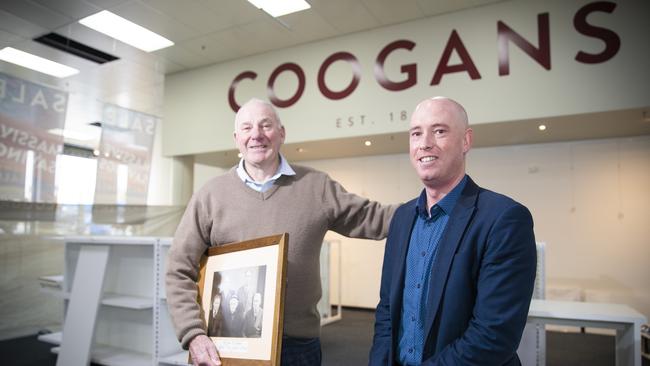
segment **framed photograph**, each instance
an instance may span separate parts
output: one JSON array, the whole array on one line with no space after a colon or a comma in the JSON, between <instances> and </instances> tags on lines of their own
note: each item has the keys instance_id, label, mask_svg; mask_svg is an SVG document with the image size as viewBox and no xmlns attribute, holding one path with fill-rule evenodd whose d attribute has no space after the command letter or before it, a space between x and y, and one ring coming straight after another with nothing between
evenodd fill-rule
<instances>
[{"instance_id":1,"label":"framed photograph","mask_svg":"<svg viewBox=\"0 0 650 366\"><path fill-rule=\"evenodd\" d=\"M283 309L286 278L288 235L287 233L209 248L201 261L199 277L199 297L198 301L201 306L201 314L207 327L207 334L215 343L224 366L279 366L283 326Z\"/></svg>"}]
</instances>

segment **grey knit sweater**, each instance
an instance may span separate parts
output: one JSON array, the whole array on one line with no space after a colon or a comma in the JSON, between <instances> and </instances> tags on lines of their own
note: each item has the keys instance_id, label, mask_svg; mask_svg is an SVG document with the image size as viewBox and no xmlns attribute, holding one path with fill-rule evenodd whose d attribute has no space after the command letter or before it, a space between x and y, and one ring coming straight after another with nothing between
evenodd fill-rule
<instances>
[{"instance_id":1,"label":"grey knit sweater","mask_svg":"<svg viewBox=\"0 0 650 366\"><path fill-rule=\"evenodd\" d=\"M322 242L327 231L332 230L348 237L375 239L385 238L396 206L384 206L350 193L324 173L305 167L293 166L296 176L281 176L268 191L261 193L247 187L237 175L235 167L225 174L212 179L193 195L177 229L167 260L166 284L168 305L178 338L186 350L191 339L200 334L205 334L206 326L200 316L196 284L200 259L207 247L289 232L287 284L284 313L284 334L294 337L312 338L320 335L320 318L316 306L321 296L319 257Z\"/></svg>"}]
</instances>

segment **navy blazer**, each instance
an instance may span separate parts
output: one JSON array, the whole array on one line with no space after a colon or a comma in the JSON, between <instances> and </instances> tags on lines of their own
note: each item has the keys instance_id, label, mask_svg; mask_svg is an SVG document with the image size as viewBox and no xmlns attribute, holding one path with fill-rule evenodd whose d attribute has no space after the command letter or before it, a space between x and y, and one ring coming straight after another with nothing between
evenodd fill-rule
<instances>
[{"instance_id":1,"label":"navy blazer","mask_svg":"<svg viewBox=\"0 0 650 366\"><path fill-rule=\"evenodd\" d=\"M521 365L516 353L526 321L536 275L536 252L532 216L526 207L505 196L479 187L468 177L467 183L452 213L439 244L437 257L432 267L425 322L426 337L423 354L423 365ZM401 313L406 255L411 233L416 217L416 198L399 207L391 222L385 250L380 291L380 301L376 310L375 331L369 365L396 365L396 351Z\"/></svg>"}]
</instances>

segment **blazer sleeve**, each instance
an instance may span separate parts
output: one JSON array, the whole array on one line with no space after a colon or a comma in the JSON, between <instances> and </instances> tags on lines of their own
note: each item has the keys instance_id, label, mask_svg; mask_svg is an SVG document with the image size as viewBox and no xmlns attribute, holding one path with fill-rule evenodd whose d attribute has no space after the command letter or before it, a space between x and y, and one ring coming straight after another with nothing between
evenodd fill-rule
<instances>
[{"instance_id":1,"label":"blazer sleeve","mask_svg":"<svg viewBox=\"0 0 650 366\"><path fill-rule=\"evenodd\" d=\"M397 223L401 210L398 209L390 223L388 238L386 244L383 262L380 289L380 299L376 309L373 341L370 352L369 359L369 365L376 366L384 366L393 364L391 359L392 337L392 325L390 311L390 304L391 282L394 275L395 260L394 247L396 244L395 236Z\"/></svg>"},{"instance_id":2,"label":"blazer sleeve","mask_svg":"<svg viewBox=\"0 0 650 366\"><path fill-rule=\"evenodd\" d=\"M528 209L518 203L506 209L495 222L488 235L484 255L480 263L475 304L469 325L461 337L452 342L431 358L426 360L422 365L502 365L508 363L516 354L528 313L533 290L536 270L536 250L532 217Z\"/></svg>"}]
</instances>

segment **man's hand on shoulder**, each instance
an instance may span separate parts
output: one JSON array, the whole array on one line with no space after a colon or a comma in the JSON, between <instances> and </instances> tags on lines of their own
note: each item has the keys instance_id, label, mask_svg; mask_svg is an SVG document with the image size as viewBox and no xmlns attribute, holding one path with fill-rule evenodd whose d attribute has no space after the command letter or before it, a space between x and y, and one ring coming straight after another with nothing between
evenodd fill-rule
<instances>
[{"instance_id":1,"label":"man's hand on shoulder","mask_svg":"<svg viewBox=\"0 0 650 366\"><path fill-rule=\"evenodd\" d=\"M219 357L216 347L210 338L205 335L198 335L190 341L189 348L191 358L194 366L219 366L222 364Z\"/></svg>"}]
</instances>

